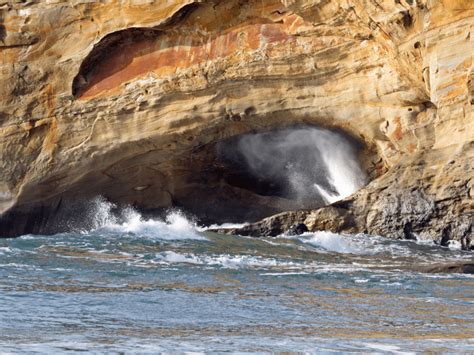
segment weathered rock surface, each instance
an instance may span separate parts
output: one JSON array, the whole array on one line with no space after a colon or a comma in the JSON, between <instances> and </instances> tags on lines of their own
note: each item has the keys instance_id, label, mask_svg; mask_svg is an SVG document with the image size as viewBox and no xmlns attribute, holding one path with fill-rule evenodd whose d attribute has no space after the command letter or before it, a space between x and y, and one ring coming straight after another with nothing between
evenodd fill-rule
<instances>
[{"instance_id":1,"label":"weathered rock surface","mask_svg":"<svg viewBox=\"0 0 474 355\"><path fill-rule=\"evenodd\" d=\"M359 231L401 238L416 236L438 241L456 239L468 244L473 232L474 117L473 50L474 3L470 0L225 0L196 0L60 1L0 1L0 226L1 237L46 230L72 201L86 200L100 193L115 203L132 205L149 212L173 205L181 206L206 220L224 220L233 215L252 220L287 209L293 202L259 195L227 183L218 169L214 148L219 141L241 134L302 123L341 129L365 144L360 156L373 182L347 200L321 210L284 213L258 224L260 233L271 235L296 223L305 223L310 230Z\"/></svg>"},{"instance_id":2,"label":"weathered rock surface","mask_svg":"<svg viewBox=\"0 0 474 355\"><path fill-rule=\"evenodd\" d=\"M422 267L417 270L421 272L434 273L455 273L474 274L474 263L465 262L463 263L452 264L442 265L434 265L427 267Z\"/></svg>"}]
</instances>

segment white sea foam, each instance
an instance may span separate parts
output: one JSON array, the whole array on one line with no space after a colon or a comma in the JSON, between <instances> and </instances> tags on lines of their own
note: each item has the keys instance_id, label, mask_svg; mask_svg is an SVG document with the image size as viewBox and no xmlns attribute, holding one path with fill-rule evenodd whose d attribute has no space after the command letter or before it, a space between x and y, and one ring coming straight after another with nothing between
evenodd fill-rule
<instances>
[{"instance_id":1,"label":"white sea foam","mask_svg":"<svg viewBox=\"0 0 474 355\"><path fill-rule=\"evenodd\" d=\"M19 263L8 263L6 264L0 264L0 268L6 268L8 267L18 269L32 270L35 271L42 270L41 268L36 266L27 264Z\"/></svg>"},{"instance_id":2,"label":"white sea foam","mask_svg":"<svg viewBox=\"0 0 474 355\"><path fill-rule=\"evenodd\" d=\"M37 235L27 234L25 235L24 235L18 238L18 239L25 240L37 240L38 238L38 236Z\"/></svg>"},{"instance_id":3,"label":"white sea foam","mask_svg":"<svg viewBox=\"0 0 474 355\"><path fill-rule=\"evenodd\" d=\"M423 242L419 243L415 241L394 240L377 236L371 236L364 234L357 234L353 235L345 234L338 234L325 231L320 231L313 233L305 233L298 237L302 242L318 248L328 252L345 253L363 255L385 255L395 257L412 257L429 262L438 261L446 261L450 259L455 260L470 258L469 254L463 255L454 252L460 249L458 244L449 249L442 250L437 246Z\"/></svg>"},{"instance_id":4,"label":"white sea foam","mask_svg":"<svg viewBox=\"0 0 474 355\"><path fill-rule=\"evenodd\" d=\"M364 254L364 249L359 246L348 238L335 233L324 231L312 233L306 233L301 236L300 239L303 242L323 249L327 251L341 253Z\"/></svg>"},{"instance_id":5,"label":"white sea foam","mask_svg":"<svg viewBox=\"0 0 474 355\"><path fill-rule=\"evenodd\" d=\"M139 213L132 208L126 208L118 213L113 213L113 209L117 206L100 197L95 199L92 203L91 209L95 212L92 223L92 231L97 231L103 233L112 233L129 234L137 236L169 240L191 239L206 240L206 238L199 234L199 229L194 222L186 217L182 212L175 210L168 213L164 220L154 219L146 219Z\"/></svg>"},{"instance_id":6,"label":"white sea foam","mask_svg":"<svg viewBox=\"0 0 474 355\"><path fill-rule=\"evenodd\" d=\"M413 352L409 352L401 351L401 350L398 346L392 345L373 343L365 343L364 345L368 348L381 351L387 353L387 352L391 353L400 354L416 354Z\"/></svg>"},{"instance_id":7,"label":"white sea foam","mask_svg":"<svg viewBox=\"0 0 474 355\"><path fill-rule=\"evenodd\" d=\"M198 227L199 232L200 231L203 231L215 229L233 229L233 228L237 229L242 228L248 225L250 223L225 223L221 224L213 224L207 227Z\"/></svg>"},{"instance_id":8,"label":"white sea foam","mask_svg":"<svg viewBox=\"0 0 474 355\"><path fill-rule=\"evenodd\" d=\"M160 239L174 240L187 239L205 240L206 238L200 235L195 224L189 220L180 211L173 211L167 215L164 221L152 219L145 219L138 213L134 211L130 211L125 222L118 224L112 224L105 226L108 230L121 233L127 233L139 236L145 236Z\"/></svg>"},{"instance_id":9,"label":"white sea foam","mask_svg":"<svg viewBox=\"0 0 474 355\"><path fill-rule=\"evenodd\" d=\"M270 268L275 267L294 268L301 266L294 262L286 261L281 261L270 258L263 258L258 256L244 255L231 255L227 254L217 255L197 255L190 253L179 253L172 251L166 251L156 255L156 259L159 263L164 262L171 264L180 264L178 263L208 266L217 266L230 269L249 268Z\"/></svg>"},{"instance_id":10,"label":"white sea foam","mask_svg":"<svg viewBox=\"0 0 474 355\"><path fill-rule=\"evenodd\" d=\"M12 252L12 249L9 247L0 247L0 255L4 255L8 253L8 254Z\"/></svg>"},{"instance_id":11,"label":"white sea foam","mask_svg":"<svg viewBox=\"0 0 474 355\"><path fill-rule=\"evenodd\" d=\"M360 271L367 271L367 268L341 263L335 264L331 264L315 262L301 262L249 255L232 255L228 254L212 255L198 255L191 253L181 253L173 251L166 251L156 254L154 260L146 260L146 263L162 265L187 264L208 267L219 267L227 269L251 269L278 270L278 271L262 274L266 276L276 276L314 274L339 273L350 273Z\"/></svg>"},{"instance_id":12,"label":"white sea foam","mask_svg":"<svg viewBox=\"0 0 474 355\"><path fill-rule=\"evenodd\" d=\"M262 273L259 275L264 276L290 276L303 275L307 275L310 273L306 272L302 271L303 272L276 272Z\"/></svg>"},{"instance_id":13,"label":"white sea foam","mask_svg":"<svg viewBox=\"0 0 474 355\"><path fill-rule=\"evenodd\" d=\"M462 246L461 242L453 240L451 240L448 245L449 249L456 250L461 250Z\"/></svg>"}]
</instances>

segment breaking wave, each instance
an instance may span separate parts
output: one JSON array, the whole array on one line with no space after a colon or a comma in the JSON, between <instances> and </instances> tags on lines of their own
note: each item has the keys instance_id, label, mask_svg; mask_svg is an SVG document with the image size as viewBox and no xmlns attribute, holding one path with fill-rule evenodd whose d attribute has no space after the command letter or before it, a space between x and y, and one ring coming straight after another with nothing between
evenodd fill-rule
<instances>
[{"instance_id":1,"label":"breaking wave","mask_svg":"<svg viewBox=\"0 0 474 355\"><path fill-rule=\"evenodd\" d=\"M141 214L130 207L114 212L117 207L100 196L94 200L91 205L92 218L91 222L92 228L84 233L89 234L92 232L105 233L125 234L137 236L171 240L188 239L192 239L205 240L206 238L199 234L199 229L194 221L178 210L172 210L162 219L146 219Z\"/></svg>"},{"instance_id":2,"label":"breaking wave","mask_svg":"<svg viewBox=\"0 0 474 355\"><path fill-rule=\"evenodd\" d=\"M361 254L368 253L369 251L347 238L335 233L324 231L313 233L307 233L303 235L300 239L303 243L306 243L316 247L321 248L327 251L342 253Z\"/></svg>"},{"instance_id":3,"label":"breaking wave","mask_svg":"<svg viewBox=\"0 0 474 355\"><path fill-rule=\"evenodd\" d=\"M414 257L421 260L436 262L435 261L443 262L448 260L457 261L470 258L469 253L460 255L460 243L456 243L448 248L441 248L432 242L401 240L395 240L377 236L372 236L365 234L339 234L326 231L320 231L312 233L305 233L297 237L289 237L281 236L285 239L294 238L306 245L315 249L319 252L328 253L351 254L363 256L373 256L393 258L402 257Z\"/></svg>"}]
</instances>

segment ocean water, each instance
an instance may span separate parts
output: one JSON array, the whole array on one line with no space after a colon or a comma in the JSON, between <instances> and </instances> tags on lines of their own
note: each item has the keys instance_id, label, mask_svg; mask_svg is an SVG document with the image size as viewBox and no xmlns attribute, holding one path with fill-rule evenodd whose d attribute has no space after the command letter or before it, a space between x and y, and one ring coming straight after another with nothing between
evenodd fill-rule
<instances>
[{"instance_id":1,"label":"ocean water","mask_svg":"<svg viewBox=\"0 0 474 355\"><path fill-rule=\"evenodd\" d=\"M367 235L339 235L326 232L309 233L295 237L259 238L214 234L198 227L179 212L173 212L164 220L147 220L132 212L123 223L98 216L102 223L92 223L93 228L50 236L27 235L14 239L0 239L0 352L53 352L76 351L153 353L159 351L213 352L226 351L259 352L265 351L370 352L397 353L425 351L452 352L474 352L474 279L473 275L424 273L417 271L422 266L472 259L472 253L409 241L395 241Z\"/></svg>"}]
</instances>

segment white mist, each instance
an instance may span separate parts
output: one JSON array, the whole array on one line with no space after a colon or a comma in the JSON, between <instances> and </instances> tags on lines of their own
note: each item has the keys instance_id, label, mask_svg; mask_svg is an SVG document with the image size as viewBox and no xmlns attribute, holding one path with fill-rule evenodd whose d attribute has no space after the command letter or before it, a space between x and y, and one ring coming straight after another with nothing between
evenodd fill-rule
<instances>
[{"instance_id":1,"label":"white mist","mask_svg":"<svg viewBox=\"0 0 474 355\"><path fill-rule=\"evenodd\" d=\"M238 142L237 150L244 156L249 169L256 177L272 180L286 182L288 186L288 196L302 201L318 198L329 204L349 196L366 184L367 177L358 160L356 149L343 135L329 130L310 127L305 127L245 135Z\"/></svg>"}]
</instances>

